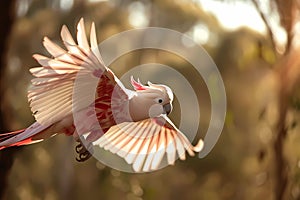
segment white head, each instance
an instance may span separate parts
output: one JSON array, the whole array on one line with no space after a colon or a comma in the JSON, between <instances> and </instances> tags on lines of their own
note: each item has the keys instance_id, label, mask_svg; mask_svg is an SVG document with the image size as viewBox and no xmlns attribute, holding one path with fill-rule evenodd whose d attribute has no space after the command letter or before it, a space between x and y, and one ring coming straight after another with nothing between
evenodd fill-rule
<instances>
[{"instance_id":1,"label":"white head","mask_svg":"<svg viewBox=\"0 0 300 200\"><path fill-rule=\"evenodd\" d=\"M163 114L169 114L172 110L173 93L171 89L167 86L159 84L154 84L148 81L148 86L141 84L139 80L135 81L131 76L131 83L135 90L136 94L130 101L130 114L134 122L135 121L139 121L145 119L159 116Z\"/></svg>"}]
</instances>

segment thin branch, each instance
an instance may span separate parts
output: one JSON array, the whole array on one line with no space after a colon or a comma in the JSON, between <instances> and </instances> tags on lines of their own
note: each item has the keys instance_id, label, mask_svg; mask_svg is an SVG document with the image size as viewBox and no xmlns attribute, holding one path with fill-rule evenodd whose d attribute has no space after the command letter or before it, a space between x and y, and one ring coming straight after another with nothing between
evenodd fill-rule
<instances>
[{"instance_id":1,"label":"thin branch","mask_svg":"<svg viewBox=\"0 0 300 200\"><path fill-rule=\"evenodd\" d=\"M288 132L287 128L286 119L288 111L289 101L289 97L293 95L293 93L299 82L300 78L300 70L298 66L300 65L300 61L298 58L299 52L300 54L300 49L294 49L285 55L284 55L278 64L280 85L279 87L278 100L279 117L276 126L276 132L275 139L273 145L275 164L274 163L275 173L275 200L281 200L285 197L289 179L288 162L284 155L284 143Z\"/></svg>"},{"instance_id":2,"label":"thin branch","mask_svg":"<svg viewBox=\"0 0 300 200\"><path fill-rule=\"evenodd\" d=\"M286 123L286 119L288 107L288 96L285 85L286 84L282 83L279 90L279 106L279 120L278 118L276 129L277 129L275 139L273 145L273 147L275 163L274 168L275 166L275 199L278 200L283 200L286 192L288 181L288 164L284 155L284 143L287 133Z\"/></svg>"},{"instance_id":3,"label":"thin branch","mask_svg":"<svg viewBox=\"0 0 300 200\"><path fill-rule=\"evenodd\" d=\"M287 39L286 46L284 54L288 54L291 49L292 45L293 37L294 39L294 34L293 29L296 22L297 16L297 15L299 8L297 7L297 3L299 3L295 0L276 0L277 10L280 17L280 23L281 25L285 30L287 34Z\"/></svg>"},{"instance_id":4,"label":"thin branch","mask_svg":"<svg viewBox=\"0 0 300 200\"><path fill-rule=\"evenodd\" d=\"M257 0L252 0L252 1L261 17L264 22L267 29L268 34L271 40L271 44L273 48L272 49L274 50L274 54L277 58L277 50L276 52L277 48L276 42L275 40L273 31L265 15L261 9Z\"/></svg>"}]
</instances>

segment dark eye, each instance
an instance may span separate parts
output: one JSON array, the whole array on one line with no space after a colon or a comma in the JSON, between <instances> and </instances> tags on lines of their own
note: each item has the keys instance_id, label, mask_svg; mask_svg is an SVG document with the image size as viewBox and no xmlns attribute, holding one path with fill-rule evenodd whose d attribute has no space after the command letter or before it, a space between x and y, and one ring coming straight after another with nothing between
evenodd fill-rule
<instances>
[{"instance_id":1,"label":"dark eye","mask_svg":"<svg viewBox=\"0 0 300 200\"><path fill-rule=\"evenodd\" d=\"M164 101L162 99L158 99L158 103L162 103Z\"/></svg>"}]
</instances>

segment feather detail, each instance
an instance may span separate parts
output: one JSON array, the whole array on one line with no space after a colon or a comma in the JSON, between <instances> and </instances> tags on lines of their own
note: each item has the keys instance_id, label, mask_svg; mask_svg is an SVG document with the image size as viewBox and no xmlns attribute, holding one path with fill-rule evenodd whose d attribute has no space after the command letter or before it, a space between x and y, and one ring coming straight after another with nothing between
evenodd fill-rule
<instances>
[{"instance_id":1,"label":"feather detail","mask_svg":"<svg viewBox=\"0 0 300 200\"><path fill-rule=\"evenodd\" d=\"M98 45L96 34L95 23L93 22L91 27L90 36L91 49L97 58L100 63L104 66L105 65L103 61L99 50Z\"/></svg>"},{"instance_id":2,"label":"feather detail","mask_svg":"<svg viewBox=\"0 0 300 200\"><path fill-rule=\"evenodd\" d=\"M66 51L51 41L48 37L44 37L44 39L43 44L47 51L54 57L58 60L68 63L74 64L78 64L78 62L76 62L76 59L72 58Z\"/></svg>"},{"instance_id":3,"label":"feather detail","mask_svg":"<svg viewBox=\"0 0 300 200\"><path fill-rule=\"evenodd\" d=\"M186 151L190 156L194 156L196 151L197 152L201 151L203 147L203 143L201 139L195 147L189 142L185 135L176 128L167 116L163 115L162 117L153 118L137 122L125 122L114 126L103 136L93 143L94 146L98 146L118 155L124 158L127 163L132 165L134 171L139 172L141 171L146 172L156 170L161 166L161 162L166 154L168 164L173 165L176 159L176 154L182 160L186 159Z\"/></svg>"},{"instance_id":4,"label":"feather detail","mask_svg":"<svg viewBox=\"0 0 300 200\"><path fill-rule=\"evenodd\" d=\"M15 146L19 146L24 145L31 144L42 141L44 139L32 139L33 136L47 129L49 127L47 126L43 126L36 122L26 129L21 130L9 133L3 134L0 135L0 150L8 147Z\"/></svg>"},{"instance_id":5,"label":"feather detail","mask_svg":"<svg viewBox=\"0 0 300 200\"><path fill-rule=\"evenodd\" d=\"M81 18L77 26L77 36L78 46L84 50L82 51L88 50L90 49L89 45L85 31L84 23L84 19L82 18Z\"/></svg>"},{"instance_id":6,"label":"feather detail","mask_svg":"<svg viewBox=\"0 0 300 200\"><path fill-rule=\"evenodd\" d=\"M17 135L18 134L22 133L22 131L23 133L25 129L21 129L23 130L13 131L15 132L4 133L0 134L0 142L2 142Z\"/></svg>"},{"instance_id":7,"label":"feather detail","mask_svg":"<svg viewBox=\"0 0 300 200\"><path fill-rule=\"evenodd\" d=\"M96 94L90 94L93 88L97 87L113 88L119 84L121 89L123 86L109 69L105 66L99 51L96 36L96 32L94 22L92 25L90 35L90 47L85 30L84 21L82 18L77 25L77 44L66 26L62 26L61 37L66 50L54 43L49 38L45 37L43 41L43 45L52 57L36 54L32 57L37 60L41 67L30 68L30 72L36 77L32 81L33 86L28 90L28 99L30 103L31 109L36 119L40 124L47 125L54 123L62 119L66 116L72 114L73 108L75 108L75 111L80 110L92 104ZM105 90L96 95L98 97L104 95ZM81 82L75 86L75 81ZM77 98L73 98L75 92Z\"/></svg>"},{"instance_id":8,"label":"feather detail","mask_svg":"<svg viewBox=\"0 0 300 200\"><path fill-rule=\"evenodd\" d=\"M147 88L147 87L140 83L139 79L138 82L134 80L133 76L131 76L131 83L135 90L146 90Z\"/></svg>"}]
</instances>

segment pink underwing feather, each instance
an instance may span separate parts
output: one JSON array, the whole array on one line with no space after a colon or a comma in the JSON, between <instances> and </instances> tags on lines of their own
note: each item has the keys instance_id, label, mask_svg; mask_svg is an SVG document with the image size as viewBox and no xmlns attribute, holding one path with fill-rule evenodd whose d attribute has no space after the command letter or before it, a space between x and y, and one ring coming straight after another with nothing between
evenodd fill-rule
<instances>
[{"instance_id":1,"label":"pink underwing feather","mask_svg":"<svg viewBox=\"0 0 300 200\"><path fill-rule=\"evenodd\" d=\"M197 152L201 151L203 147L203 141L199 140L198 144L194 146L191 144L184 134L177 129L167 116L163 115L163 116L136 122L125 122L114 126L103 136L92 144L98 145L106 150L108 150L124 158L127 163L133 165L133 169L138 172L146 172L158 169L163 158L166 154L168 164L173 165L177 155L181 160L185 160L186 156L186 151L190 156L194 156L196 151Z\"/></svg>"}]
</instances>

